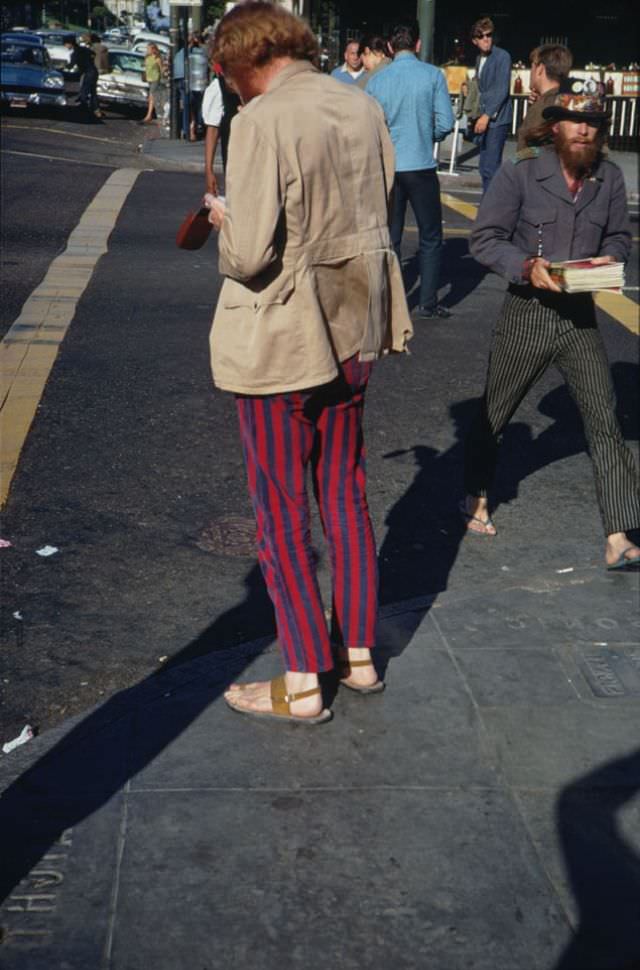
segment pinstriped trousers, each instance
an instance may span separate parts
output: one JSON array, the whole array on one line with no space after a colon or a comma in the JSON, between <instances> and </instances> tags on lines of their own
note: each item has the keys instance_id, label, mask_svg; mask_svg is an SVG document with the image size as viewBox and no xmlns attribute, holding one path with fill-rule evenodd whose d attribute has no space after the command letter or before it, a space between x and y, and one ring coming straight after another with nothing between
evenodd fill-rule
<instances>
[{"instance_id":1,"label":"pinstriped trousers","mask_svg":"<svg viewBox=\"0 0 640 970\"><path fill-rule=\"evenodd\" d=\"M362 428L365 390L372 366L353 357L341 364L342 374L333 382L314 390L257 397L240 395L236 398L249 487L256 518L258 557L275 613L278 635L287 671L320 672L334 667L331 644L315 570L315 559L310 536L310 512L305 473L310 466L314 492L330 554L333 584L333 637L350 647L374 647L377 610L377 564L375 542L366 499L365 455Z\"/></svg>"},{"instance_id":2,"label":"pinstriped trousers","mask_svg":"<svg viewBox=\"0 0 640 970\"><path fill-rule=\"evenodd\" d=\"M605 348L597 326L591 294L565 295L543 294L530 295L531 288L510 288L494 333L485 390L479 411L465 443L465 492L470 495L485 496L493 481L497 461L499 437L528 392L552 363L560 371L581 414L594 471L597 498L605 535L640 527L640 497L636 464L623 439L615 414L615 399Z\"/></svg>"}]
</instances>

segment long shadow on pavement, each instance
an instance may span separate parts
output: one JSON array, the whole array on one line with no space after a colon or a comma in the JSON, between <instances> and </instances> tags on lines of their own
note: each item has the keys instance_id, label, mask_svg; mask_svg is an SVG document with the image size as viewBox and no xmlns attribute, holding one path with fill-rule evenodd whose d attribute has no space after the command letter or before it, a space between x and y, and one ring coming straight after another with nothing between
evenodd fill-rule
<instances>
[{"instance_id":1,"label":"long shadow on pavement","mask_svg":"<svg viewBox=\"0 0 640 970\"><path fill-rule=\"evenodd\" d=\"M0 901L6 898L65 832L103 806L197 718L201 712L218 698L227 686L270 642L269 638L248 648L209 654L208 663L194 667L184 665L203 654L206 645L213 651L232 614L245 614L259 607L263 594L261 571L256 564L246 577L247 593L243 601L224 614L198 637L173 656L167 666L130 688L118 693L83 720L7 788L0 799ZM203 680L209 684L210 691L195 691L193 703L179 707L181 714L166 718L156 702L169 692L193 682L201 686ZM134 715L153 719L153 726L145 721L145 745L131 744Z\"/></svg>"},{"instance_id":2,"label":"long shadow on pavement","mask_svg":"<svg viewBox=\"0 0 640 970\"><path fill-rule=\"evenodd\" d=\"M575 936L553 970L637 970L640 965L640 913L638 903L638 888L640 884L640 856L632 850L620 829L618 814L623 805L631 801L640 789L640 749L630 755L610 762L575 780L561 791L556 804L556 828L570 885L579 910L579 923Z\"/></svg>"}]
</instances>

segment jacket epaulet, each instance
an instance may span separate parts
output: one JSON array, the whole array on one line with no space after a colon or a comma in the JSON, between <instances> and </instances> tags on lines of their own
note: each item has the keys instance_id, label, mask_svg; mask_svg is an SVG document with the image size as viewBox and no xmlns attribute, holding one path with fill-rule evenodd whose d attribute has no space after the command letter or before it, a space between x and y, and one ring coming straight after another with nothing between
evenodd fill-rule
<instances>
[{"instance_id":1,"label":"jacket epaulet","mask_svg":"<svg viewBox=\"0 0 640 970\"><path fill-rule=\"evenodd\" d=\"M518 151L512 159L514 165L526 160L535 158L540 155L540 147L531 146Z\"/></svg>"}]
</instances>

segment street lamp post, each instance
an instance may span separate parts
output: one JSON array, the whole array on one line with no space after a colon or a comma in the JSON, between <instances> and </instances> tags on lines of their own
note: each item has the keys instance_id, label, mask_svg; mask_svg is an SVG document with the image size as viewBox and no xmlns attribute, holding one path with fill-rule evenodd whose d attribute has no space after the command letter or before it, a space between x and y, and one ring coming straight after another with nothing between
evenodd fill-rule
<instances>
[{"instance_id":1,"label":"street lamp post","mask_svg":"<svg viewBox=\"0 0 640 970\"><path fill-rule=\"evenodd\" d=\"M417 0L417 16L421 41L421 48L419 53L419 57L422 61L433 62L434 46L433 40L435 16L435 4L436 0Z\"/></svg>"}]
</instances>

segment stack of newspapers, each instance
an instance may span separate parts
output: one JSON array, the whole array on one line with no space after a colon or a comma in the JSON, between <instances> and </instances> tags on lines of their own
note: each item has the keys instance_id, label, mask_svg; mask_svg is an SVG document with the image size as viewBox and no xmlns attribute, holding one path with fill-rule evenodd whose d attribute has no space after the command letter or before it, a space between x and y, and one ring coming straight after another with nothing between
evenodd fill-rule
<instances>
[{"instance_id":1,"label":"stack of newspapers","mask_svg":"<svg viewBox=\"0 0 640 970\"><path fill-rule=\"evenodd\" d=\"M556 262L552 262L549 268L550 275L553 280L563 291L570 293L589 292L599 290L620 290L624 285L624 264L619 262L607 263L595 263L591 259Z\"/></svg>"}]
</instances>

